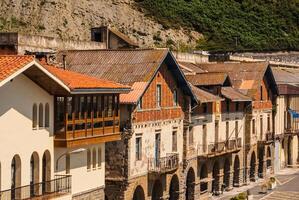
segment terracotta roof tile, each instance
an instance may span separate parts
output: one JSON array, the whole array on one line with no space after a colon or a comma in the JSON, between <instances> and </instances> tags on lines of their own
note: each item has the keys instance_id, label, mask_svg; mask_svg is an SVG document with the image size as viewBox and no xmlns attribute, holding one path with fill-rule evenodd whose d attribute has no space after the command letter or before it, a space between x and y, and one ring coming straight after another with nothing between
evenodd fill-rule
<instances>
[{"instance_id":1,"label":"terracotta roof tile","mask_svg":"<svg viewBox=\"0 0 299 200\"><path fill-rule=\"evenodd\" d=\"M148 84L147 82L136 82L132 85L131 89L133 90L127 94L121 94L120 97L120 103L125 104L137 103L137 102L143 93Z\"/></svg>"},{"instance_id":2,"label":"terracotta roof tile","mask_svg":"<svg viewBox=\"0 0 299 200\"><path fill-rule=\"evenodd\" d=\"M18 56L14 55L10 56L2 55L0 57L0 81L1 81L7 78L11 75L18 71L31 62L34 61L34 57L32 56Z\"/></svg>"},{"instance_id":3,"label":"terracotta roof tile","mask_svg":"<svg viewBox=\"0 0 299 200\"><path fill-rule=\"evenodd\" d=\"M72 90L73 89L97 89L101 88L106 89L129 89L130 87L121 84L106 80L100 79L75 72L64 70L60 68L53 66L47 65L43 65L48 71L59 79Z\"/></svg>"}]
</instances>

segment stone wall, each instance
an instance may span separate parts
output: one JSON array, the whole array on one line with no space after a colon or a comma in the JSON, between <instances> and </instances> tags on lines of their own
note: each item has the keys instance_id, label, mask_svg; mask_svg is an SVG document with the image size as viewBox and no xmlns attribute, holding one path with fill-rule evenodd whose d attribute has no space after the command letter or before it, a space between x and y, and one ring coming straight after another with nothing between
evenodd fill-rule
<instances>
[{"instance_id":1,"label":"stone wall","mask_svg":"<svg viewBox=\"0 0 299 200\"><path fill-rule=\"evenodd\" d=\"M92 190L86 191L82 193L77 194L72 197L73 200L105 200L105 195L104 188L96 188L98 189L94 189Z\"/></svg>"}]
</instances>

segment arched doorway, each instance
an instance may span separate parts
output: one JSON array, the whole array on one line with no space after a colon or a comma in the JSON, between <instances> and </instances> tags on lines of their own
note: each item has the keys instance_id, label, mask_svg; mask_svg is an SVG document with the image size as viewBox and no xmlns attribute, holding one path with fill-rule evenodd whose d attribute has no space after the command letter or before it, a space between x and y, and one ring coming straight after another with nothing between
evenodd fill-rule
<instances>
[{"instance_id":1,"label":"arched doorway","mask_svg":"<svg viewBox=\"0 0 299 200\"><path fill-rule=\"evenodd\" d=\"M263 147L259 148L258 158L259 156L258 165L258 176L259 178L263 178L264 176L264 172L263 174L264 170L263 172L264 166L264 154L265 156L264 151L265 151L264 147Z\"/></svg>"},{"instance_id":2,"label":"arched doorway","mask_svg":"<svg viewBox=\"0 0 299 200\"><path fill-rule=\"evenodd\" d=\"M186 190L185 197L186 195L186 200L194 200L195 184L195 174L193 168L190 168L188 171L187 175L186 184Z\"/></svg>"},{"instance_id":3,"label":"arched doorway","mask_svg":"<svg viewBox=\"0 0 299 200\"><path fill-rule=\"evenodd\" d=\"M223 182L224 182L225 189L229 188L230 184L230 170L231 172L230 167L230 162L228 158L225 159L224 170L224 178Z\"/></svg>"},{"instance_id":4,"label":"arched doorway","mask_svg":"<svg viewBox=\"0 0 299 200\"><path fill-rule=\"evenodd\" d=\"M139 185L139 186L136 187L133 197L133 200L145 200L145 197L143 188Z\"/></svg>"},{"instance_id":5,"label":"arched doorway","mask_svg":"<svg viewBox=\"0 0 299 200\"><path fill-rule=\"evenodd\" d=\"M49 151L47 150L46 150L43 155L42 162L42 190L43 194L48 192L51 191L51 185L49 184L51 179L51 156Z\"/></svg>"},{"instance_id":6,"label":"arched doorway","mask_svg":"<svg viewBox=\"0 0 299 200\"><path fill-rule=\"evenodd\" d=\"M271 160L271 150L269 146L267 149L267 169L271 169L272 165Z\"/></svg>"},{"instance_id":7,"label":"arched doorway","mask_svg":"<svg viewBox=\"0 0 299 200\"><path fill-rule=\"evenodd\" d=\"M213 177L212 186L212 191L214 195L218 195L219 193L219 176L220 170L218 161L217 160L214 164L213 169L213 175L212 173Z\"/></svg>"},{"instance_id":8,"label":"arched doorway","mask_svg":"<svg viewBox=\"0 0 299 200\"><path fill-rule=\"evenodd\" d=\"M235 187L239 187L240 185L239 180L240 182L240 165L239 156L237 155L235 156L234 165L234 171L233 182L233 186Z\"/></svg>"},{"instance_id":9,"label":"arched doorway","mask_svg":"<svg viewBox=\"0 0 299 200\"><path fill-rule=\"evenodd\" d=\"M172 179L171 180L169 192L169 200L178 200L179 198L179 180L177 176L178 175L173 175Z\"/></svg>"},{"instance_id":10,"label":"arched doorway","mask_svg":"<svg viewBox=\"0 0 299 200\"><path fill-rule=\"evenodd\" d=\"M39 183L39 157L37 153L38 152L34 152L31 157L30 162L30 196L32 197L38 195L39 195L38 187L37 183Z\"/></svg>"},{"instance_id":11,"label":"arched doorway","mask_svg":"<svg viewBox=\"0 0 299 200\"><path fill-rule=\"evenodd\" d=\"M255 168L256 164L256 157L255 152L252 152L250 163L250 181L254 181L253 182L255 181L255 176L256 172Z\"/></svg>"},{"instance_id":12,"label":"arched doorway","mask_svg":"<svg viewBox=\"0 0 299 200\"><path fill-rule=\"evenodd\" d=\"M163 190L162 185L160 181L161 180L156 180L153 186L152 193L152 200L160 200L162 198L163 194Z\"/></svg>"},{"instance_id":13,"label":"arched doorway","mask_svg":"<svg viewBox=\"0 0 299 200\"><path fill-rule=\"evenodd\" d=\"M12 160L11 165L11 198L14 199L19 199L21 196L21 191L19 189L15 189L21 187L21 160L19 156L20 155L15 155Z\"/></svg>"},{"instance_id":14,"label":"arched doorway","mask_svg":"<svg viewBox=\"0 0 299 200\"><path fill-rule=\"evenodd\" d=\"M207 191L208 187L208 183L205 179L209 178L208 177L207 167L206 164L204 164L201 166L200 175L200 182L201 180L200 187L200 192L203 193Z\"/></svg>"},{"instance_id":15,"label":"arched doorway","mask_svg":"<svg viewBox=\"0 0 299 200\"><path fill-rule=\"evenodd\" d=\"M290 137L288 138L287 151L287 165L292 165L292 138Z\"/></svg>"}]
</instances>

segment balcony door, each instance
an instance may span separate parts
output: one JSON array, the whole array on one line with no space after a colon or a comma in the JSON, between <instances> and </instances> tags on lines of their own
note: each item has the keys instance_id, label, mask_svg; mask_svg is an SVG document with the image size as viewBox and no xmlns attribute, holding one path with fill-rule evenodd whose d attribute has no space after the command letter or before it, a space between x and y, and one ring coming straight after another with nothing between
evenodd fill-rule
<instances>
[{"instance_id":1,"label":"balcony door","mask_svg":"<svg viewBox=\"0 0 299 200\"><path fill-rule=\"evenodd\" d=\"M159 165L160 155L161 137L160 133L156 133L155 138L155 161L157 167Z\"/></svg>"}]
</instances>

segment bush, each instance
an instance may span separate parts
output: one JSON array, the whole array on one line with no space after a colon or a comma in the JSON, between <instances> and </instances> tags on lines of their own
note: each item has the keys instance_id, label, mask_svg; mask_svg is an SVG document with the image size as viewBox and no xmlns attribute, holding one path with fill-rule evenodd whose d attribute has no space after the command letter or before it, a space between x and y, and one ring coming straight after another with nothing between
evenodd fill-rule
<instances>
[{"instance_id":1,"label":"bush","mask_svg":"<svg viewBox=\"0 0 299 200\"><path fill-rule=\"evenodd\" d=\"M197 49L212 50L222 50L226 51L243 50L299 50L299 4L298 0L225 0L156 0L138 0L137 5L141 7L146 11L146 15L151 15L166 28L174 28L183 27L189 29L193 29L204 34L205 39L198 42Z\"/></svg>"}]
</instances>

